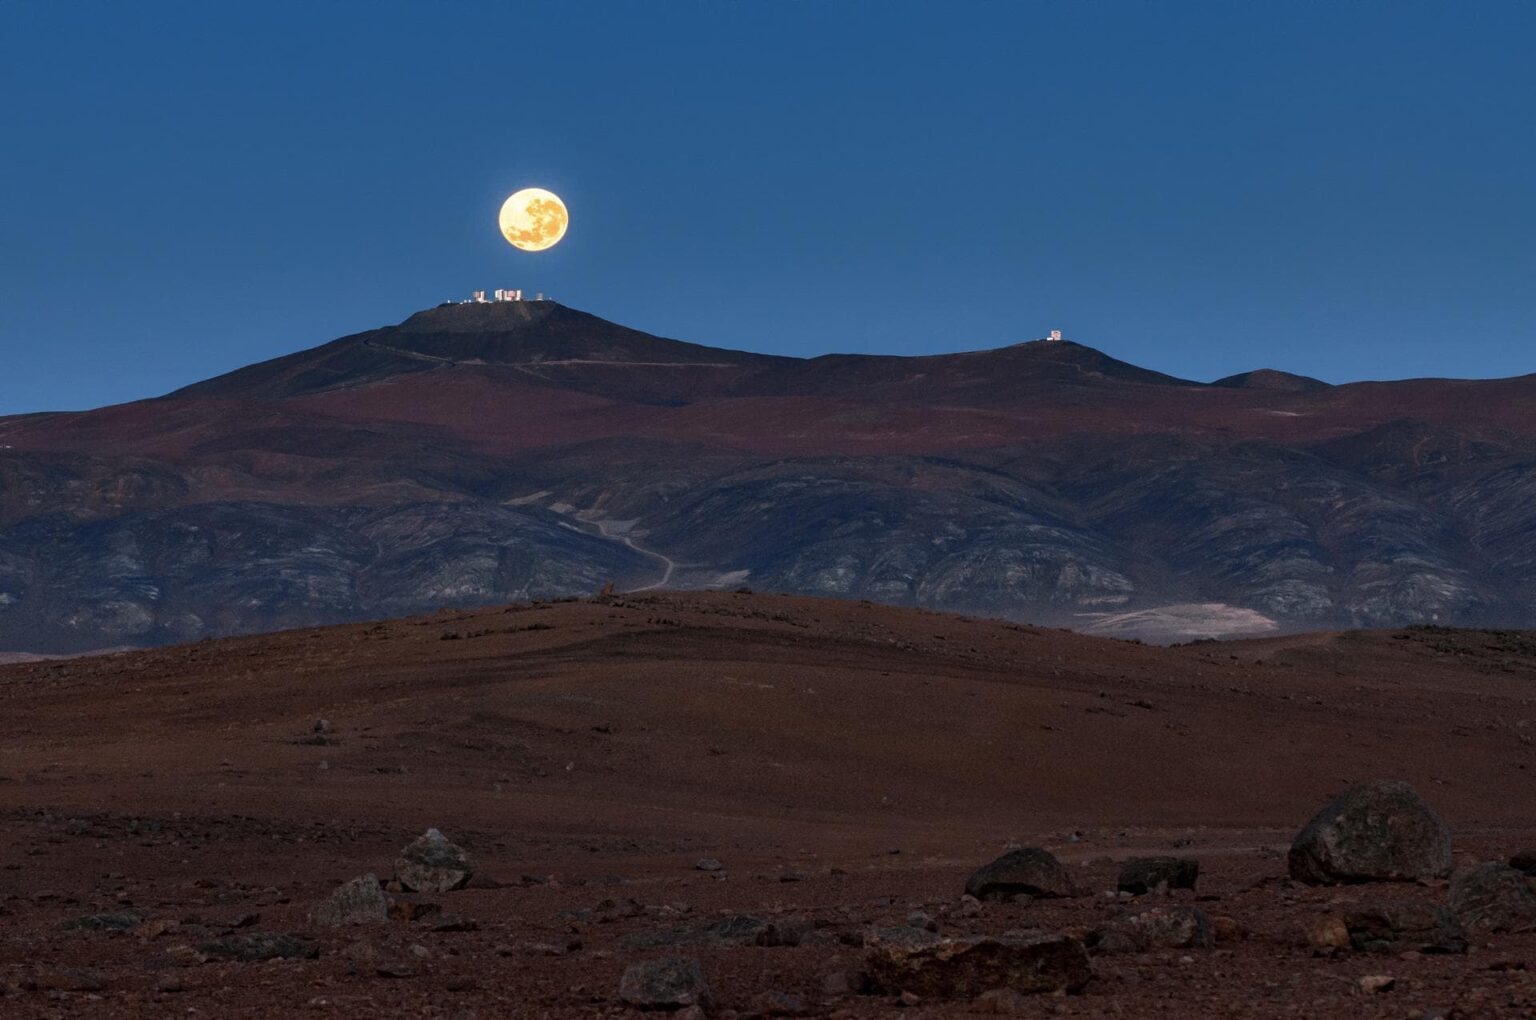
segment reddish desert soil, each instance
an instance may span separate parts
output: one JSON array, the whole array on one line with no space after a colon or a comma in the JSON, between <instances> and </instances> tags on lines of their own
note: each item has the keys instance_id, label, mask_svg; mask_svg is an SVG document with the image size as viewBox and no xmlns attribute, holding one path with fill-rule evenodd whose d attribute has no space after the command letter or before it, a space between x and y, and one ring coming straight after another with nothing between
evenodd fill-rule
<instances>
[{"instance_id":1,"label":"reddish desert soil","mask_svg":"<svg viewBox=\"0 0 1536 1020\"><path fill-rule=\"evenodd\" d=\"M1021 1016L1240 1017L1530 1016L1536 1008L1536 935L1478 935L1466 956L1314 956L1297 935L1305 923L1340 903L1375 897L1443 902L1445 883L1310 889L1285 880L1284 852L1297 828L1352 780L1406 778L1453 827L1458 864L1500 858L1535 844L1536 638L1515 634L1416 631L1311 635L1168 649L920 611L768 595L673 593L463 612L0 669L0 1016L630 1016L616 992L627 964L679 952L699 958L723 1014L752 1015L765 991L798 995L811 1016L964 1016L974 1005L828 991L827 976L859 969L863 933L926 910L945 934L1092 928L1125 906L1104 897L1127 855L1175 852L1200 859L1199 907L1242 928L1210 949L1095 957L1095 977L1080 995L1031 998ZM496 884L427 897L476 930L433 931L434 919L337 930L313 926L307 913L340 882L369 871L388 878L398 849L431 825L444 830ZM1046 846L1069 864L1087 896L960 910L965 877L1014 843ZM824 934L820 946L631 948L637 938L735 915L807 918ZM315 961L185 963L183 949L231 930L302 933L321 950ZM148 922L129 934L62 930L72 917L138 908ZM1397 977L1393 991L1366 994L1357 980L1372 973ZM706 856L724 863L719 873L694 868Z\"/></svg>"}]
</instances>

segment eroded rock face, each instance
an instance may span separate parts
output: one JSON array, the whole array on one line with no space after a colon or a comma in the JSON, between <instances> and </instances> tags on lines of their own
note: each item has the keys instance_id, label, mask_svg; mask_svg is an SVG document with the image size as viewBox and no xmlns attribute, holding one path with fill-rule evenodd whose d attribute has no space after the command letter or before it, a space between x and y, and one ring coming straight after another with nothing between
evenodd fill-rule
<instances>
[{"instance_id":1,"label":"eroded rock face","mask_svg":"<svg viewBox=\"0 0 1536 1020\"><path fill-rule=\"evenodd\" d=\"M1171 856L1129 857L1122 866L1118 881L1118 890L1140 895L1154 891L1161 887L1169 889L1194 889L1198 878L1200 864L1196 860Z\"/></svg>"},{"instance_id":2,"label":"eroded rock face","mask_svg":"<svg viewBox=\"0 0 1536 1020\"><path fill-rule=\"evenodd\" d=\"M1341 919L1348 934L1351 948L1367 952L1392 952L1415 951L1429 953L1465 953L1467 948L1466 932L1454 914L1446 908L1424 903L1399 902L1361 905L1346 910Z\"/></svg>"},{"instance_id":3,"label":"eroded rock face","mask_svg":"<svg viewBox=\"0 0 1536 1020\"><path fill-rule=\"evenodd\" d=\"M1092 971L1086 948L1079 939L1057 934L1036 934L947 939L908 927L884 933L874 941L866 958L866 970L875 989L892 993L908 992L929 999L973 998L991 990L1006 988L1022 993L1072 992L1080 989L1091 979Z\"/></svg>"},{"instance_id":4,"label":"eroded rock face","mask_svg":"<svg viewBox=\"0 0 1536 1020\"><path fill-rule=\"evenodd\" d=\"M472 866L467 854L434 828L429 830L405 848L395 863L396 877L404 888L410 891L429 893L444 893L464 886L473 874Z\"/></svg>"},{"instance_id":5,"label":"eroded rock face","mask_svg":"<svg viewBox=\"0 0 1536 1020\"><path fill-rule=\"evenodd\" d=\"M1400 781L1375 781L1357 785L1319 812L1297 836L1290 850L1288 862L1290 877L1313 885L1375 881L1402 881L1449 875L1452 866L1450 835L1444 824L1408 784Z\"/></svg>"},{"instance_id":6,"label":"eroded rock face","mask_svg":"<svg viewBox=\"0 0 1536 1020\"><path fill-rule=\"evenodd\" d=\"M1042 848L1023 848L1008 853L973 873L966 883L965 893L981 900L1005 900L1017 896L1044 898L1076 896L1077 892L1066 870L1052 854Z\"/></svg>"},{"instance_id":7,"label":"eroded rock face","mask_svg":"<svg viewBox=\"0 0 1536 1020\"><path fill-rule=\"evenodd\" d=\"M1467 927L1497 932L1524 932L1536 930L1536 894L1527 875L1511 866L1497 863L1485 863L1456 873L1451 880L1448 899L1450 908Z\"/></svg>"},{"instance_id":8,"label":"eroded rock face","mask_svg":"<svg viewBox=\"0 0 1536 1020\"><path fill-rule=\"evenodd\" d=\"M708 1009L712 1003L712 996L698 960L686 957L670 957L632 965L625 970L620 983L620 997L626 1004L643 1009L681 1009L693 1006Z\"/></svg>"},{"instance_id":9,"label":"eroded rock face","mask_svg":"<svg viewBox=\"0 0 1536 1020\"><path fill-rule=\"evenodd\" d=\"M316 924L328 926L340 926L352 924L380 923L389 920L389 903L375 875L369 873L343 884L311 913L311 921Z\"/></svg>"}]
</instances>

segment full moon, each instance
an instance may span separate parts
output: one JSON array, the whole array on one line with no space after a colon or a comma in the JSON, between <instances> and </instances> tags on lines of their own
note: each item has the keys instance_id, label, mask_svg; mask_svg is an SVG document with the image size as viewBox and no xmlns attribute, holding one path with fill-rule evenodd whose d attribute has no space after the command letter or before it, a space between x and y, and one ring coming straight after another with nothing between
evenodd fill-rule
<instances>
[{"instance_id":1,"label":"full moon","mask_svg":"<svg viewBox=\"0 0 1536 1020\"><path fill-rule=\"evenodd\" d=\"M502 234L510 244L524 251L540 251L550 248L562 239L567 230L569 219L566 207L560 198L548 190L534 187L520 190L508 197L499 212L499 226Z\"/></svg>"}]
</instances>

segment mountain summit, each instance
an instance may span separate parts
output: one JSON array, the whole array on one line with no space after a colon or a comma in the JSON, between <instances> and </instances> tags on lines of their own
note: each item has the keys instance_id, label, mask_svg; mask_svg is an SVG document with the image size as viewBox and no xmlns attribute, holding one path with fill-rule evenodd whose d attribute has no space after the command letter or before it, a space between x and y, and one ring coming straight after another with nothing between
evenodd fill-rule
<instances>
[{"instance_id":1,"label":"mountain summit","mask_svg":"<svg viewBox=\"0 0 1536 1020\"><path fill-rule=\"evenodd\" d=\"M595 591L610 580L621 588L742 586L983 612L1107 632L1179 636L1409 622L1536 624L1536 377L1488 381L1417 380L1332 386L1268 369L1206 385L1146 370L1067 340L923 357L774 357L656 337L550 301L442 305L389 325L229 373L156 399L86 412L0 419L0 651L54 653Z\"/></svg>"},{"instance_id":2,"label":"mountain summit","mask_svg":"<svg viewBox=\"0 0 1536 1020\"><path fill-rule=\"evenodd\" d=\"M550 301L513 301L447 304L413 314L400 324L349 336L316 348L264 362L178 390L172 397L201 396L283 398L367 385L400 375L456 368L511 368L535 375L554 366L636 367L684 367L735 370L725 373L733 378L743 369L768 365L785 359L712 348L650 335ZM706 371L703 375L716 384L721 373Z\"/></svg>"}]
</instances>

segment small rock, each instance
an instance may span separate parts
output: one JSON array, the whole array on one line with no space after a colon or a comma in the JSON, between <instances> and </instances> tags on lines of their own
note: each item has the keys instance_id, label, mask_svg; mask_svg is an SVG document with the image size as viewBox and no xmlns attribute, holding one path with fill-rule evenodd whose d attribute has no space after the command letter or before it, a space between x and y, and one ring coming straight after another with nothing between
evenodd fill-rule
<instances>
[{"instance_id":1,"label":"small rock","mask_svg":"<svg viewBox=\"0 0 1536 1020\"><path fill-rule=\"evenodd\" d=\"M371 965L378 959L378 949L372 944L361 939L348 944L340 953L344 958L354 963Z\"/></svg>"},{"instance_id":2,"label":"small rock","mask_svg":"<svg viewBox=\"0 0 1536 1020\"><path fill-rule=\"evenodd\" d=\"M1536 850L1522 850L1511 856L1508 862L1510 866L1532 877L1536 877Z\"/></svg>"},{"instance_id":3,"label":"small rock","mask_svg":"<svg viewBox=\"0 0 1536 1020\"><path fill-rule=\"evenodd\" d=\"M1198 878L1199 864L1196 860L1171 856L1156 856L1152 857L1134 857L1125 861L1121 869L1117 885L1118 890L1141 896L1156 889L1194 889Z\"/></svg>"},{"instance_id":4,"label":"small rock","mask_svg":"<svg viewBox=\"0 0 1536 1020\"><path fill-rule=\"evenodd\" d=\"M765 1016L805 1016L808 1011L803 1001L798 996L780 991L766 991L752 998L750 1009L755 1013Z\"/></svg>"},{"instance_id":5,"label":"small rock","mask_svg":"<svg viewBox=\"0 0 1536 1020\"><path fill-rule=\"evenodd\" d=\"M155 984L155 991L162 993L177 993L187 990L188 982L185 976L171 973L158 975Z\"/></svg>"},{"instance_id":6,"label":"small rock","mask_svg":"<svg viewBox=\"0 0 1536 1020\"><path fill-rule=\"evenodd\" d=\"M865 963L874 989L892 992L907 991L930 998L972 998L997 988L1012 988L1022 993L1078 991L1093 975L1086 949L1080 941L1069 936L1048 934L954 939L944 939L910 928L888 930L875 937Z\"/></svg>"},{"instance_id":7,"label":"small rock","mask_svg":"<svg viewBox=\"0 0 1536 1020\"><path fill-rule=\"evenodd\" d=\"M1407 783L1399 781L1375 781L1359 784L1319 812L1296 837L1289 852L1288 867L1291 878L1313 885L1368 881L1404 881L1449 875L1452 866L1450 835L1443 823Z\"/></svg>"},{"instance_id":8,"label":"small rock","mask_svg":"<svg viewBox=\"0 0 1536 1020\"><path fill-rule=\"evenodd\" d=\"M821 986L823 995L834 998L848 995L853 990L847 971L837 970L823 976Z\"/></svg>"},{"instance_id":9,"label":"small rock","mask_svg":"<svg viewBox=\"0 0 1536 1020\"><path fill-rule=\"evenodd\" d=\"M174 930L179 926L174 920L163 919L146 920L132 929L131 934L145 940L157 938Z\"/></svg>"},{"instance_id":10,"label":"small rock","mask_svg":"<svg viewBox=\"0 0 1536 1020\"><path fill-rule=\"evenodd\" d=\"M165 952L166 959L175 966L186 967L194 966L204 963L207 959L206 955L200 952L191 945L180 944L168 948Z\"/></svg>"},{"instance_id":11,"label":"small rock","mask_svg":"<svg viewBox=\"0 0 1536 1020\"><path fill-rule=\"evenodd\" d=\"M531 955L552 957L565 955L566 951L565 947L548 943L529 943L524 945L524 951ZM498 951L498 955L510 955L510 951L504 954Z\"/></svg>"},{"instance_id":12,"label":"small rock","mask_svg":"<svg viewBox=\"0 0 1536 1020\"><path fill-rule=\"evenodd\" d=\"M935 920L925 912L918 910L908 915L906 922L910 927L936 933L939 927Z\"/></svg>"},{"instance_id":13,"label":"small rock","mask_svg":"<svg viewBox=\"0 0 1536 1020\"><path fill-rule=\"evenodd\" d=\"M95 914L78 917L64 922L59 926L63 930L73 930L99 932L125 932L135 929L144 921L145 915L139 911L123 911L125 912Z\"/></svg>"},{"instance_id":14,"label":"small rock","mask_svg":"<svg viewBox=\"0 0 1536 1020\"><path fill-rule=\"evenodd\" d=\"M1359 984L1362 990L1368 994L1379 993L1384 993L1392 990L1395 985L1395 978L1388 975L1369 975L1359 978Z\"/></svg>"},{"instance_id":15,"label":"small rock","mask_svg":"<svg viewBox=\"0 0 1536 1020\"><path fill-rule=\"evenodd\" d=\"M402 893L387 897L387 912L390 919L411 923L442 914L441 904L420 899L409 894Z\"/></svg>"},{"instance_id":16,"label":"small rock","mask_svg":"<svg viewBox=\"0 0 1536 1020\"><path fill-rule=\"evenodd\" d=\"M1215 943L1210 921L1203 911L1193 907L1178 906L1174 907L1159 907L1122 917L1098 929L1090 940L1094 950L1104 953L1145 952L1156 949L1208 948Z\"/></svg>"},{"instance_id":17,"label":"small rock","mask_svg":"<svg viewBox=\"0 0 1536 1020\"><path fill-rule=\"evenodd\" d=\"M1216 915L1211 917L1212 932L1218 942L1232 941L1245 937L1247 932L1243 925L1232 917L1225 915Z\"/></svg>"},{"instance_id":18,"label":"small rock","mask_svg":"<svg viewBox=\"0 0 1536 1020\"><path fill-rule=\"evenodd\" d=\"M402 979L414 976L415 968L404 962L380 962L375 967L375 972L379 977Z\"/></svg>"},{"instance_id":19,"label":"small rock","mask_svg":"<svg viewBox=\"0 0 1536 1020\"><path fill-rule=\"evenodd\" d=\"M620 997L626 1004L643 1009L677 1009L694 1006L707 1010L712 1005L712 996L697 959L683 957L672 957L638 963L627 968L622 975L619 992Z\"/></svg>"},{"instance_id":20,"label":"small rock","mask_svg":"<svg viewBox=\"0 0 1536 1020\"><path fill-rule=\"evenodd\" d=\"M403 850L395 863L396 876L405 890L426 893L441 893L460 888L468 882L473 873L472 865L466 853L447 839L440 831L434 828L429 830Z\"/></svg>"},{"instance_id":21,"label":"small rock","mask_svg":"<svg viewBox=\"0 0 1536 1020\"><path fill-rule=\"evenodd\" d=\"M1306 925L1305 936L1307 944L1313 948L1328 951L1340 951L1350 949L1351 943L1349 931L1342 917L1330 915L1312 920Z\"/></svg>"},{"instance_id":22,"label":"small rock","mask_svg":"<svg viewBox=\"0 0 1536 1020\"><path fill-rule=\"evenodd\" d=\"M425 946L418 944L413 944L408 947L408 951L414 958L423 960L431 958L432 954L430 950Z\"/></svg>"},{"instance_id":23,"label":"small rock","mask_svg":"<svg viewBox=\"0 0 1536 1020\"><path fill-rule=\"evenodd\" d=\"M695 865L696 870L707 872L715 872L723 869L723 864L718 860L711 858L705 858L697 861Z\"/></svg>"},{"instance_id":24,"label":"small rock","mask_svg":"<svg viewBox=\"0 0 1536 1020\"><path fill-rule=\"evenodd\" d=\"M471 932L479 930L479 925L473 920L454 914L444 914L430 924L430 930L439 933L450 933Z\"/></svg>"},{"instance_id":25,"label":"small rock","mask_svg":"<svg viewBox=\"0 0 1536 1020\"><path fill-rule=\"evenodd\" d=\"M105 974L97 970L85 968L64 968L43 971L37 978L37 983L40 988L57 991L80 992L99 992L106 988L107 980Z\"/></svg>"},{"instance_id":26,"label":"small rock","mask_svg":"<svg viewBox=\"0 0 1536 1020\"><path fill-rule=\"evenodd\" d=\"M318 957L318 949L311 943L294 935L258 932L241 935L232 935L202 943L197 948L206 955L246 962L256 962L274 959L312 959Z\"/></svg>"},{"instance_id":27,"label":"small rock","mask_svg":"<svg viewBox=\"0 0 1536 1020\"><path fill-rule=\"evenodd\" d=\"M491 890L503 888L505 884L491 875L477 872L466 882L464 888L472 889ZM520 884L525 885L547 884L550 879L524 875Z\"/></svg>"},{"instance_id":28,"label":"small rock","mask_svg":"<svg viewBox=\"0 0 1536 1020\"><path fill-rule=\"evenodd\" d=\"M1076 896L1076 890L1066 870L1054 855L1041 848L1032 847L1011 851L973 873L967 882L965 892L979 900L1006 900L1020 895L1042 898Z\"/></svg>"},{"instance_id":29,"label":"small rock","mask_svg":"<svg viewBox=\"0 0 1536 1020\"><path fill-rule=\"evenodd\" d=\"M988 991L977 997L972 1004L972 1009L975 1013L997 1015L1021 1015L1029 1012L1029 999L1014 989L1008 988L1000 988Z\"/></svg>"},{"instance_id":30,"label":"small rock","mask_svg":"<svg viewBox=\"0 0 1536 1020\"><path fill-rule=\"evenodd\" d=\"M355 924L384 923L389 919L389 903L375 875L370 873L353 879L343 884L309 915L313 924L336 927Z\"/></svg>"},{"instance_id":31,"label":"small rock","mask_svg":"<svg viewBox=\"0 0 1536 1020\"><path fill-rule=\"evenodd\" d=\"M922 1003L922 997L911 991L902 991L898 997L899 1004L904 1007L916 1007Z\"/></svg>"}]
</instances>

